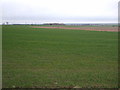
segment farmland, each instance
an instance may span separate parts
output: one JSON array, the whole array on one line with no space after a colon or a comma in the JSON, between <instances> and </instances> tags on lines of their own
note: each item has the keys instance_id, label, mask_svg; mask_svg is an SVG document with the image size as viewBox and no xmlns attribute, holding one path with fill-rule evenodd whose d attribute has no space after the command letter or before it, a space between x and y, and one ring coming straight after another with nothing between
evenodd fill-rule
<instances>
[{"instance_id":1,"label":"farmland","mask_svg":"<svg viewBox=\"0 0 120 90\"><path fill-rule=\"evenodd\" d=\"M2 65L3 70L3 87L10 87L8 88L16 87L33 88L38 87L36 88L43 87L76 87L80 88L85 87L91 87L110 88L114 88L118 87L118 33L116 32L97 31L77 30L72 30L45 28L32 28L32 26L20 25L3 25L3 29L2 33L3 37L2 47L3 51L3 57L2 55L3 61L2 60L3 66Z\"/></svg>"}]
</instances>

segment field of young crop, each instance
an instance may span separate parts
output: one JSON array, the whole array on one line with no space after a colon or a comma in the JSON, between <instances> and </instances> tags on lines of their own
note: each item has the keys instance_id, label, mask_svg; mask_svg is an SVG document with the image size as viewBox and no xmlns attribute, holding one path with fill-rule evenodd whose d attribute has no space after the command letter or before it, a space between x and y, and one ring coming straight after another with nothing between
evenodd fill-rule
<instances>
[{"instance_id":1,"label":"field of young crop","mask_svg":"<svg viewBox=\"0 0 120 90\"><path fill-rule=\"evenodd\" d=\"M3 44L2 51L3 49L2 58L2 67L3 72L2 73L3 75L2 80L3 88L7 87L12 88L18 87L29 88L33 88L38 87L36 88L45 87L71 87L71 88L75 87L79 88L86 87L112 88L114 88L118 87L118 34L117 32L95 31L73 30L58 29L40 28L32 28L31 26L19 25L3 25L3 29L2 33L3 39L2 46Z\"/></svg>"}]
</instances>

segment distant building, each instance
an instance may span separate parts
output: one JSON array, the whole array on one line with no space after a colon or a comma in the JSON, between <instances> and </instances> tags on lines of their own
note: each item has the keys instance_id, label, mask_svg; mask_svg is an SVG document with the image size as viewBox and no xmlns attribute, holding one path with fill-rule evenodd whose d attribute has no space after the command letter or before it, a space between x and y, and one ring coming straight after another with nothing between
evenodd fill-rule
<instances>
[{"instance_id":1,"label":"distant building","mask_svg":"<svg viewBox=\"0 0 120 90\"><path fill-rule=\"evenodd\" d=\"M66 25L62 23L44 23L46 24L42 24L45 25Z\"/></svg>"},{"instance_id":2,"label":"distant building","mask_svg":"<svg viewBox=\"0 0 120 90\"><path fill-rule=\"evenodd\" d=\"M6 23L2 23L2 25L9 25L9 22L4 22Z\"/></svg>"},{"instance_id":3,"label":"distant building","mask_svg":"<svg viewBox=\"0 0 120 90\"><path fill-rule=\"evenodd\" d=\"M10 24L8 23L10 22L6 22L6 25Z\"/></svg>"}]
</instances>

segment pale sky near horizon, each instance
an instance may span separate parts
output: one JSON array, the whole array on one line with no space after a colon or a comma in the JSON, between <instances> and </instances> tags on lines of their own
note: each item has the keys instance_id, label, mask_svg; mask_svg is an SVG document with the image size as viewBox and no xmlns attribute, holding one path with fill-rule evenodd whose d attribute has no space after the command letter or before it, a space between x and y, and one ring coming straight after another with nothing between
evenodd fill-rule
<instances>
[{"instance_id":1,"label":"pale sky near horizon","mask_svg":"<svg viewBox=\"0 0 120 90\"><path fill-rule=\"evenodd\" d=\"M2 18L3 22L5 22L7 21L11 23L43 23L52 22L69 23L117 23L118 19L118 4L119 0L3 0L2 3Z\"/></svg>"}]
</instances>

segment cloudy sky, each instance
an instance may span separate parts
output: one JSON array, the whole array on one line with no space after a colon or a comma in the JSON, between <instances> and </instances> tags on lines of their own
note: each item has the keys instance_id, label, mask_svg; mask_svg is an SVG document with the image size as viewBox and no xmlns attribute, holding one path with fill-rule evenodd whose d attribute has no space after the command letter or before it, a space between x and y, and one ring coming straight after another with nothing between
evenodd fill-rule
<instances>
[{"instance_id":1,"label":"cloudy sky","mask_svg":"<svg viewBox=\"0 0 120 90\"><path fill-rule=\"evenodd\" d=\"M117 23L118 11L118 1L120 0L3 0L2 3L2 16L3 22L5 22L7 21L11 23L46 23L51 22L68 23L115 23L113 22Z\"/></svg>"}]
</instances>

